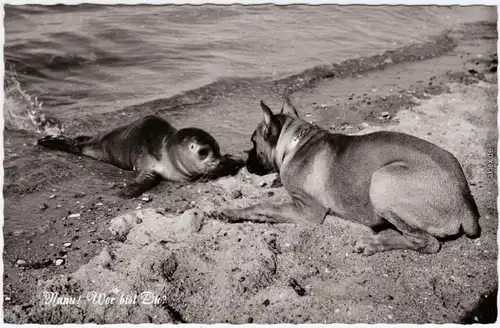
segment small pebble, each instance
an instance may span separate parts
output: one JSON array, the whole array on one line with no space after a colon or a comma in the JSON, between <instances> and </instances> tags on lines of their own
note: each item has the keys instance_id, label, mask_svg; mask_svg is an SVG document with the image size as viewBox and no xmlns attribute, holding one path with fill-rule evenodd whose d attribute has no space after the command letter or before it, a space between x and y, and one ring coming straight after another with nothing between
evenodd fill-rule
<instances>
[{"instance_id":1,"label":"small pebble","mask_svg":"<svg viewBox=\"0 0 500 328\"><path fill-rule=\"evenodd\" d=\"M25 266L27 265L27 261L19 259L19 260L16 261L16 265L21 266Z\"/></svg>"},{"instance_id":2,"label":"small pebble","mask_svg":"<svg viewBox=\"0 0 500 328\"><path fill-rule=\"evenodd\" d=\"M27 232L24 230L15 230L12 234L15 236L20 236L25 234Z\"/></svg>"},{"instance_id":3,"label":"small pebble","mask_svg":"<svg viewBox=\"0 0 500 328\"><path fill-rule=\"evenodd\" d=\"M390 113L386 111L385 111L381 113L381 117L385 119L390 119L391 117Z\"/></svg>"},{"instance_id":4,"label":"small pebble","mask_svg":"<svg viewBox=\"0 0 500 328\"><path fill-rule=\"evenodd\" d=\"M139 224L143 222L144 221L140 218L137 218L136 221L137 224Z\"/></svg>"},{"instance_id":5,"label":"small pebble","mask_svg":"<svg viewBox=\"0 0 500 328\"><path fill-rule=\"evenodd\" d=\"M70 247L72 244L69 242L65 243L62 245L65 247Z\"/></svg>"},{"instance_id":6,"label":"small pebble","mask_svg":"<svg viewBox=\"0 0 500 328\"><path fill-rule=\"evenodd\" d=\"M44 203L38 206L40 210L46 210L49 206L46 204Z\"/></svg>"},{"instance_id":7,"label":"small pebble","mask_svg":"<svg viewBox=\"0 0 500 328\"><path fill-rule=\"evenodd\" d=\"M78 218L82 215L79 213L73 213L75 214L71 214L67 217L70 218Z\"/></svg>"},{"instance_id":8,"label":"small pebble","mask_svg":"<svg viewBox=\"0 0 500 328\"><path fill-rule=\"evenodd\" d=\"M97 206L101 206L104 204L100 202L95 204Z\"/></svg>"},{"instance_id":9,"label":"small pebble","mask_svg":"<svg viewBox=\"0 0 500 328\"><path fill-rule=\"evenodd\" d=\"M289 281L289 284L295 291L299 296L304 296L306 293L305 289L301 287L295 279L291 278Z\"/></svg>"},{"instance_id":10,"label":"small pebble","mask_svg":"<svg viewBox=\"0 0 500 328\"><path fill-rule=\"evenodd\" d=\"M233 199L237 199L242 197L242 194L240 190L234 190L233 192L232 190L230 197Z\"/></svg>"},{"instance_id":11,"label":"small pebble","mask_svg":"<svg viewBox=\"0 0 500 328\"><path fill-rule=\"evenodd\" d=\"M49 199L52 199L56 197L56 196L57 195L53 194L49 196Z\"/></svg>"},{"instance_id":12,"label":"small pebble","mask_svg":"<svg viewBox=\"0 0 500 328\"><path fill-rule=\"evenodd\" d=\"M152 197L148 196L145 196L141 198L141 200L147 203L148 202L152 201Z\"/></svg>"},{"instance_id":13,"label":"small pebble","mask_svg":"<svg viewBox=\"0 0 500 328\"><path fill-rule=\"evenodd\" d=\"M59 204L55 206L57 207L55 208L61 208L63 206Z\"/></svg>"},{"instance_id":14,"label":"small pebble","mask_svg":"<svg viewBox=\"0 0 500 328\"><path fill-rule=\"evenodd\" d=\"M63 263L64 265L64 259L56 259L55 261L55 265L58 266L62 265Z\"/></svg>"},{"instance_id":15,"label":"small pebble","mask_svg":"<svg viewBox=\"0 0 500 328\"><path fill-rule=\"evenodd\" d=\"M268 197L270 197L274 196L274 192L270 191L267 193Z\"/></svg>"}]
</instances>

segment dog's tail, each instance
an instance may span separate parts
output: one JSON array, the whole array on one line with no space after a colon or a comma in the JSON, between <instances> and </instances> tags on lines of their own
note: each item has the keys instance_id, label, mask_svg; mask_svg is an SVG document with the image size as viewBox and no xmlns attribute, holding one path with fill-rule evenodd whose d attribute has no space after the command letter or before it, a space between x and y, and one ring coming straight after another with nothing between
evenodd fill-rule
<instances>
[{"instance_id":1,"label":"dog's tail","mask_svg":"<svg viewBox=\"0 0 500 328\"><path fill-rule=\"evenodd\" d=\"M481 229L478 221L479 221L480 216L475 200L471 194L466 194L468 195L464 195L464 200L469 211L468 215L464 215L461 223L464 234L469 238L475 238L479 237L481 233Z\"/></svg>"},{"instance_id":2,"label":"dog's tail","mask_svg":"<svg viewBox=\"0 0 500 328\"><path fill-rule=\"evenodd\" d=\"M79 136L75 138L70 138L65 136L59 135L55 135L51 136L47 136L38 140L36 144L45 148L63 151L65 152L77 154L82 154L82 143L91 139L93 137L87 136Z\"/></svg>"}]
</instances>

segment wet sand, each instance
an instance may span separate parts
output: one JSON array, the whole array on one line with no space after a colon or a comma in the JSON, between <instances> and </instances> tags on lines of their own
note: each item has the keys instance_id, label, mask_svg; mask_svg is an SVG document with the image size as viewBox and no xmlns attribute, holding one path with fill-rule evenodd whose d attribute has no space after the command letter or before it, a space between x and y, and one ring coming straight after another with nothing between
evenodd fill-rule
<instances>
[{"instance_id":1,"label":"wet sand","mask_svg":"<svg viewBox=\"0 0 500 328\"><path fill-rule=\"evenodd\" d=\"M497 243L496 176L492 176L487 165L492 153L496 159L497 128L496 123L496 25L476 24L454 32L448 42L440 42L443 48L423 55L413 50L413 58L397 61L397 54L387 54L370 62L353 61L351 65L325 67L323 72L292 77L284 81L262 81L262 85L227 85L213 101L203 98L204 92L184 95L168 104L149 103L147 111L162 114L187 116L211 106L248 110L255 108L255 123L261 118L257 102L262 98L277 109L284 86L291 87L292 98L303 117L333 132L364 133L379 129L388 129L412 134L433 142L454 153L463 165L481 214L482 237L475 240L461 238L446 242L438 254L424 255L407 251L388 252L365 258L352 252L353 243L363 231L361 227L330 216L322 227L242 223L229 225L213 218L209 212L225 207L238 207L266 201L279 202L289 198L284 189L272 184L274 176L256 177L243 170L236 176L204 184L162 183L150 192L150 199L123 200L116 196L120 187L132 181L134 174L91 159L37 149L32 145L37 136L9 131L5 134L5 171L4 280L5 320L10 323L117 322L278 323L336 322L341 323L425 323L492 322L497 287ZM43 291L49 290L69 294L85 294L93 290L111 293L114 288L129 295L149 290L165 297L159 305L101 306L83 302L78 306L43 306ZM145 114L147 109L134 107L117 114L106 114L101 118L119 125ZM99 118L73 122L74 126L92 131L106 129ZM26 217L36 223L31 230L16 224ZM221 146L239 155L236 145L221 139ZM179 112L171 110L177 103Z\"/></svg>"}]
</instances>

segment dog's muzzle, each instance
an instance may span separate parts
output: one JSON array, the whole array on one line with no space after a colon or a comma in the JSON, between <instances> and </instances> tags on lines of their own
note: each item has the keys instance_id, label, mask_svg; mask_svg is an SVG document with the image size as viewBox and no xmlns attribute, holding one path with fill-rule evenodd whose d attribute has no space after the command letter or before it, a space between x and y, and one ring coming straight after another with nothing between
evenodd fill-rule
<instances>
[{"instance_id":1,"label":"dog's muzzle","mask_svg":"<svg viewBox=\"0 0 500 328\"><path fill-rule=\"evenodd\" d=\"M260 162L256 152L255 148L248 152L248 158L245 165L246 166L249 173L260 175L265 175L270 173L273 172L273 168L269 166L265 165L264 165Z\"/></svg>"}]
</instances>

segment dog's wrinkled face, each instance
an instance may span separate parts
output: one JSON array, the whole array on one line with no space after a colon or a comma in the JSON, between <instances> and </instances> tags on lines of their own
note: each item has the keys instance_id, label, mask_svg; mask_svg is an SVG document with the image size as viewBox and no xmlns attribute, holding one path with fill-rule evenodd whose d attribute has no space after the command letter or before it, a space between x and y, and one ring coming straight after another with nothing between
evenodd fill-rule
<instances>
[{"instance_id":1,"label":"dog's wrinkled face","mask_svg":"<svg viewBox=\"0 0 500 328\"><path fill-rule=\"evenodd\" d=\"M258 125L251 138L254 147L249 151L249 155L246 164L248 171L258 175L264 175L280 169L276 167L274 155L274 151L277 145L278 141L283 125L283 117L289 117L294 119L299 117L295 108L291 103L287 96L285 96L283 106L279 115L274 115L269 107L265 103L261 101L260 105L265 119Z\"/></svg>"},{"instance_id":2,"label":"dog's wrinkled face","mask_svg":"<svg viewBox=\"0 0 500 328\"><path fill-rule=\"evenodd\" d=\"M272 156L273 150L273 146L266 139L267 128L265 122L261 122L256 129L252 135L251 140L253 144L253 148L250 150L246 164L247 169L251 173L259 175L263 175L268 174L274 171L273 159Z\"/></svg>"}]
</instances>

